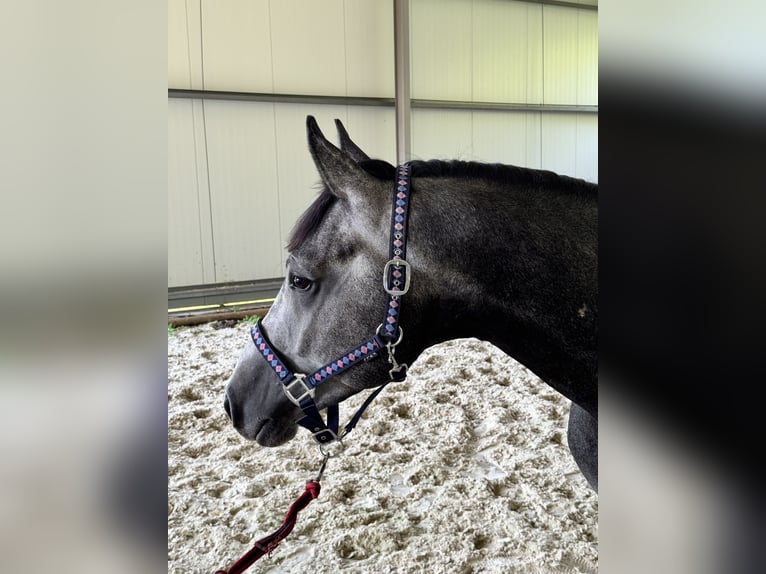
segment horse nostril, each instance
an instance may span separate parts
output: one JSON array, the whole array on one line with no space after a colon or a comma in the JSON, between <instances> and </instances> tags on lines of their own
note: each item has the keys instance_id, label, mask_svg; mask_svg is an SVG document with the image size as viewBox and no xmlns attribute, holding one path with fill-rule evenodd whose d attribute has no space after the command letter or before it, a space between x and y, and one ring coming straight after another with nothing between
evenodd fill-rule
<instances>
[{"instance_id":1,"label":"horse nostril","mask_svg":"<svg viewBox=\"0 0 766 574\"><path fill-rule=\"evenodd\" d=\"M225 397L225 398L223 407L227 414L227 415L231 421L231 414L228 396Z\"/></svg>"}]
</instances>

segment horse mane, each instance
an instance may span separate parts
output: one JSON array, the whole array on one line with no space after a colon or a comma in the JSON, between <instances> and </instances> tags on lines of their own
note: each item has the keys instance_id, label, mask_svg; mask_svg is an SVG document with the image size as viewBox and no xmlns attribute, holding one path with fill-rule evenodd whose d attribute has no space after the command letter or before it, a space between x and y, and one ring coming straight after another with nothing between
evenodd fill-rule
<instances>
[{"instance_id":1,"label":"horse mane","mask_svg":"<svg viewBox=\"0 0 766 574\"><path fill-rule=\"evenodd\" d=\"M470 161L453 160L447 161L441 160L411 161L412 168L411 173L413 177L452 177L470 179L480 179L492 183L504 185L525 185L530 187L555 189L595 196L597 192L597 185L585 180L557 174L551 171L522 167L499 163L485 163Z\"/></svg>"},{"instance_id":2,"label":"horse mane","mask_svg":"<svg viewBox=\"0 0 766 574\"><path fill-rule=\"evenodd\" d=\"M597 188L595 184L576 178L557 174L551 171L528 168L505 164L455 160L417 160L410 162L412 177L455 177L471 179L481 179L493 183L513 185L525 184L532 186L545 186L574 189L578 191L595 192ZM358 164L366 171L381 180L393 181L396 171L394 166L384 161L378 160L368 160Z\"/></svg>"},{"instance_id":3,"label":"horse mane","mask_svg":"<svg viewBox=\"0 0 766 574\"><path fill-rule=\"evenodd\" d=\"M550 187L590 196L597 195L597 185L581 179L560 175L550 171L521 167L498 163L486 163L456 160L415 160L410 163L412 177L456 177L472 179L480 179L499 184L516 185L524 185L532 187ZM318 229L324 216L337 199L327 188L323 187L319 195L299 219L291 232L286 249L291 252L297 248ZM382 160L371 159L359 162L359 166L372 176L384 181L394 181L396 174L396 167ZM413 193L417 189L413 185Z\"/></svg>"}]
</instances>

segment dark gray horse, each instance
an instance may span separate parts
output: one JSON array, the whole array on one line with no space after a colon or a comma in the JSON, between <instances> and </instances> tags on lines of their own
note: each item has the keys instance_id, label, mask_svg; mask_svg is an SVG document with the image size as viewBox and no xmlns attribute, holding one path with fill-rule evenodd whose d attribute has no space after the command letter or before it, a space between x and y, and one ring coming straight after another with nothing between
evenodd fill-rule
<instances>
[{"instance_id":1,"label":"dark gray horse","mask_svg":"<svg viewBox=\"0 0 766 574\"><path fill-rule=\"evenodd\" d=\"M403 299L399 323L406 333L396 351L396 360L411 363L426 347L455 338L474 337L491 342L572 401L568 434L570 450L589 483L597 489L597 185L545 171L502 165L467 162L415 161L411 165L407 260L411 268L411 287ZM260 327L291 372L310 373L376 331L388 297L381 284L381 273L390 257L389 246L395 166L369 158L350 139L339 121L340 150L325 139L312 117L307 118L309 147L325 188L297 224L289 241L286 280ZM278 446L294 437L301 410L288 399L274 371L253 343L249 341L226 388L225 408L239 434L264 446ZM365 361L316 387L313 398L320 410L389 380L390 365L382 358Z\"/></svg>"}]
</instances>

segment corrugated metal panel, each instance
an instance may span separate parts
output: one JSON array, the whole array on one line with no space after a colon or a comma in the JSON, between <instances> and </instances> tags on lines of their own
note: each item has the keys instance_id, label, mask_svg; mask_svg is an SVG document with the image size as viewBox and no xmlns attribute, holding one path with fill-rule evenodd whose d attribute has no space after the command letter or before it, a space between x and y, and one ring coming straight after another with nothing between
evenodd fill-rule
<instances>
[{"instance_id":1,"label":"corrugated metal panel","mask_svg":"<svg viewBox=\"0 0 766 574\"><path fill-rule=\"evenodd\" d=\"M200 103L189 100L171 100L168 104L168 286L194 285L210 282L214 279L212 260L212 237L210 231L210 221L204 135L199 122L194 120L201 118Z\"/></svg>"},{"instance_id":2,"label":"corrugated metal panel","mask_svg":"<svg viewBox=\"0 0 766 574\"><path fill-rule=\"evenodd\" d=\"M394 75L393 8L390 2L382 2L378 0L354 0L344 3L345 14L344 25L345 33L346 95L368 97L394 97Z\"/></svg>"},{"instance_id":3,"label":"corrugated metal panel","mask_svg":"<svg viewBox=\"0 0 766 574\"><path fill-rule=\"evenodd\" d=\"M347 3L340 0L318 3L312 0L282 0L276 3L265 0L168 0L168 74L170 87L202 89L202 74L204 68L204 89L254 92L393 97L393 10L389 4L375 0L357 0ZM323 30L335 30L327 35Z\"/></svg>"},{"instance_id":4,"label":"corrugated metal panel","mask_svg":"<svg viewBox=\"0 0 766 574\"><path fill-rule=\"evenodd\" d=\"M542 149L541 168L565 175L576 176L577 114L555 113L557 114L543 114L541 127Z\"/></svg>"},{"instance_id":5,"label":"corrugated metal panel","mask_svg":"<svg viewBox=\"0 0 766 574\"><path fill-rule=\"evenodd\" d=\"M543 63L544 85L543 103L550 104L577 104L579 59L578 54L579 35L578 30L578 15L581 10L577 9L545 5L543 9Z\"/></svg>"},{"instance_id":6,"label":"corrugated metal panel","mask_svg":"<svg viewBox=\"0 0 766 574\"><path fill-rule=\"evenodd\" d=\"M413 111L412 134L413 141L412 152L413 159L451 159L470 160L474 159L474 154L472 142L472 134L473 124L471 111L457 110L444 110L418 109Z\"/></svg>"},{"instance_id":7,"label":"corrugated metal panel","mask_svg":"<svg viewBox=\"0 0 766 574\"><path fill-rule=\"evenodd\" d=\"M191 89L189 43L186 10L186 0L168 0L168 87Z\"/></svg>"},{"instance_id":8,"label":"corrugated metal panel","mask_svg":"<svg viewBox=\"0 0 766 574\"><path fill-rule=\"evenodd\" d=\"M201 14L201 0L169 0L168 11L168 82L170 88L193 89L204 89L202 69Z\"/></svg>"},{"instance_id":9,"label":"corrugated metal panel","mask_svg":"<svg viewBox=\"0 0 766 574\"><path fill-rule=\"evenodd\" d=\"M498 162L528 167L545 169L595 182L598 178L598 120L596 114L563 113L420 110L413 112L413 150L415 159L455 159L471 161Z\"/></svg>"},{"instance_id":10,"label":"corrugated metal panel","mask_svg":"<svg viewBox=\"0 0 766 574\"><path fill-rule=\"evenodd\" d=\"M396 164L396 136L395 113L394 108L348 106L347 117L348 121L344 124L352 138L371 158L384 160Z\"/></svg>"},{"instance_id":11,"label":"corrugated metal panel","mask_svg":"<svg viewBox=\"0 0 766 574\"><path fill-rule=\"evenodd\" d=\"M274 105L269 103L207 101L205 110L215 261L215 282L222 282L281 276L283 267L281 259L279 201L274 134Z\"/></svg>"},{"instance_id":12,"label":"corrugated metal panel","mask_svg":"<svg viewBox=\"0 0 766 574\"><path fill-rule=\"evenodd\" d=\"M528 112L508 112L476 111L473 114L473 147L476 161L497 162L527 167L538 168L540 164L540 113Z\"/></svg>"},{"instance_id":13,"label":"corrugated metal panel","mask_svg":"<svg viewBox=\"0 0 766 574\"><path fill-rule=\"evenodd\" d=\"M174 286L279 277L284 271L284 244L295 221L315 197L319 178L307 150L304 116L314 114L328 137L335 139L333 120L340 117L355 140L372 157L395 161L395 121L393 108L221 101L171 100L169 114L169 285ZM172 87L202 89L202 37L205 43L205 88L303 94L393 96L393 11L390 3L368 0L315 2L307 0L214 2L210 0L169 0L169 81ZM413 97L423 99L524 103L593 104L597 102L597 38L596 12L518 2L412 0ZM466 159L540 167L596 181L597 177L597 116L592 114L426 109L413 110L413 151L416 158ZM254 62L252 52L267 52L266 36L272 37L273 56Z\"/></svg>"},{"instance_id":14,"label":"corrugated metal panel","mask_svg":"<svg viewBox=\"0 0 766 574\"><path fill-rule=\"evenodd\" d=\"M182 28L185 29L186 39L188 43L188 57L185 64L188 70L183 72L184 76L189 81L189 85L178 86L184 88L189 88L193 90L201 90L205 89L202 80L202 9L201 0L186 0L186 9L183 15L186 20L185 24L173 24L177 31L180 32ZM180 9L177 15L181 15Z\"/></svg>"},{"instance_id":15,"label":"corrugated metal panel","mask_svg":"<svg viewBox=\"0 0 766 574\"><path fill-rule=\"evenodd\" d=\"M554 113L542 115L542 167L555 172L596 182L598 181L598 157L597 153L598 137L597 115L593 114L581 114Z\"/></svg>"},{"instance_id":16,"label":"corrugated metal panel","mask_svg":"<svg viewBox=\"0 0 766 574\"><path fill-rule=\"evenodd\" d=\"M598 12L587 10L578 10L578 61L577 76L578 80L577 103L581 105L598 105Z\"/></svg>"},{"instance_id":17,"label":"corrugated metal panel","mask_svg":"<svg viewBox=\"0 0 766 574\"><path fill-rule=\"evenodd\" d=\"M542 77L541 6L522 2L498 2L490 0L476 0L474 4L473 27L473 100L485 102L542 103Z\"/></svg>"},{"instance_id":18,"label":"corrugated metal panel","mask_svg":"<svg viewBox=\"0 0 766 574\"><path fill-rule=\"evenodd\" d=\"M273 92L271 40L269 0L202 0L202 16L204 28L203 41L204 71L205 88L212 90L267 92Z\"/></svg>"},{"instance_id":19,"label":"corrugated metal panel","mask_svg":"<svg viewBox=\"0 0 766 574\"><path fill-rule=\"evenodd\" d=\"M577 144L576 151L577 153L575 171L575 176L594 182L598 182L598 116L595 114L577 114Z\"/></svg>"},{"instance_id":20,"label":"corrugated metal panel","mask_svg":"<svg viewBox=\"0 0 766 574\"><path fill-rule=\"evenodd\" d=\"M308 105L276 104L276 140L278 159L280 210L279 218L282 231L280 242L281 274L286 255L284 249L289 234L297 219L315 198L320 188L320 178L309 153L306 132L306 115L314 115L329 140L334 141L334 118L345 119L346 106L332 106L320 107Z\"/></svg>"},{"instance_id":21,"label":"corrugated metal panel","mask_svg":"<svg viewBox=\"0 0 766 574\"><path fill-rule=\"evenodd\" d=\"M472 3L459 0L411 0L411 44L412 98L467 101L472 99Z\"/></svg>"},{"instance_id":22,"label":"corrugated metal panel","mask_svg":"<svg viewBox=\"0 0 766 574\"><path fill-rule=\"evenodd\" d=\"M272 40L273 54L274 88L276 93L334 95L346 95L345 44L343 29L343 0L325 0L321 2L308 2L304 0L282 0L271 3Z\"/></svg>"},{"instance_id":23,"label":"corrugated metal panel","mask_svg":"<svg viewBox=\"0 0 766 574\"><path fill-rule=\"evenodd\" d=\"M395 156L395 140L394 113L393 109L370 108L355 106L326 106L283 104L276 104L276 139L277 143L280 205L280 220L282 232L281 243L283 248L295 223L299 217L313 201L321 188L321 180L308 150L306 131L306 115L314 115L327 138L338 145L334 122L336 118L341 119L355 142L370 156L392 161ZM287 254L283 249L283 262Z\"/></svg>"}]
</instances>

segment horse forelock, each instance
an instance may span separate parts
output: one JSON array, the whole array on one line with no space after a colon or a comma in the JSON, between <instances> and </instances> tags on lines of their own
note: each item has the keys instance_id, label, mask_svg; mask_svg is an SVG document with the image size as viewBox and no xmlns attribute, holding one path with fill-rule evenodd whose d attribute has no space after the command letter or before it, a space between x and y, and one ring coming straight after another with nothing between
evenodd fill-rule
<instances>
[{"instance_id":1,"label":"horse forelock","mask_svg":"<svg viewBox=\"0 0 766 574\"><path fill-rule=\"evenodd\" d=\"M331 193L327 187L323 187L321 192L310 206L300 217L292 230L288 240L287 247L288 252L292 252L300 247L319 227L325 215L338 198Z\"/></svg>"},{"instance_id":2,"label":"horse forelock","mask_svg":"<svg viewBox=\"0 0 766 574\"><path fill-rule=\"evenodd\" d=\"M320 193L308 208L300 217L293 228L288 239L287 250L291 252L297 249L311 236L317 231L326 214L338 198L324 185ZM396 168L387 162L379 160L365 160L359 164L366 172L381 180L394 180Z\"/></svg>"}]
</instances>

